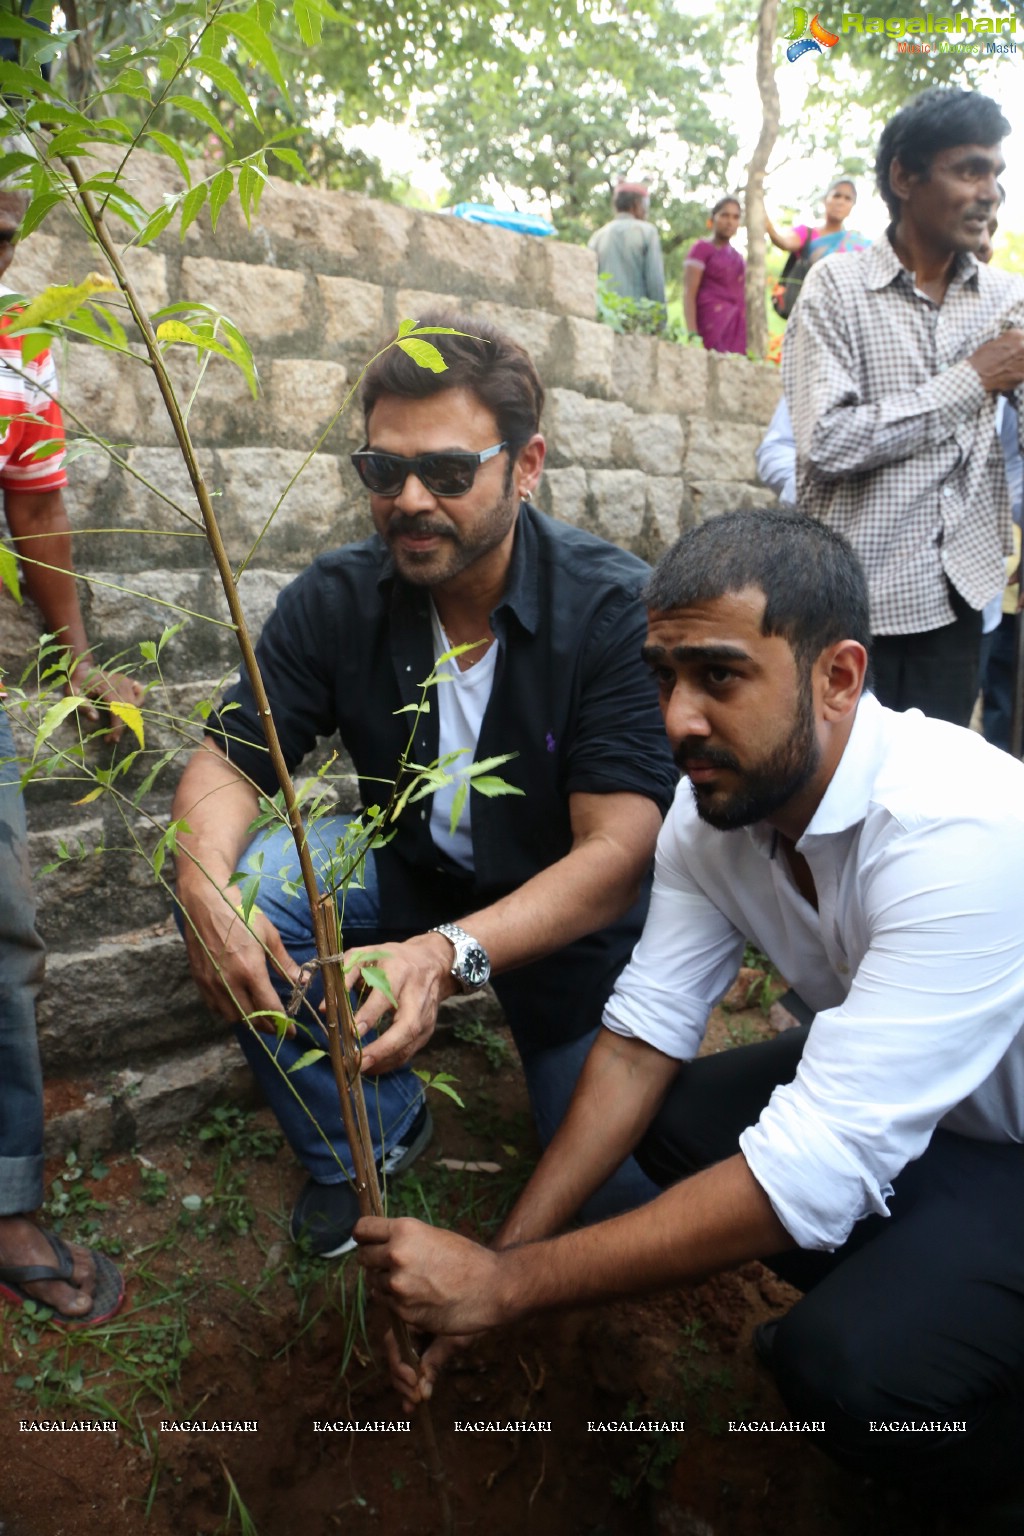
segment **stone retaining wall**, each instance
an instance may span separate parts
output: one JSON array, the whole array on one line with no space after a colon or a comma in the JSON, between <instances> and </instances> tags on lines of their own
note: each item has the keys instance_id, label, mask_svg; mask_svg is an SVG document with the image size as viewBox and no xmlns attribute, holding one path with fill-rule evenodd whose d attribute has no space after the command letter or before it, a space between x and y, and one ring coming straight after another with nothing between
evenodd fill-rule
<instances>
[{"instance_id":1,"label":"stone retaining wall","mask_svg":"<svg viewBox=\"0 0 1024 1536\"><path fill-rule=\"evenodd\" d=\"M546 384L549 460L538 501L549 512L654 559L684 526L727 509L772 502L756 479L753 454L779 394L778 370L646 338L621 336L594 321L595 263L589 251L368 200L270 181L251 229L229 208L212 237L208 225L127 255L127 264L149 310L183 297L217 304L239 324L254 347L263 389L254 403L240 374L218 361L209 368L190 421L233 560L249 551L276 500L312 451L312 458L249 564L240 586L248 617L259 626L283 585L320 549L366 535L365 497L345 456L363 437L358 408L325 432L347 389L381 336L440 300L496 322L527 344ZM67 846L82 856L39 878L40 923L49 948L48 981L38 1011L50 1097L49 1150L81 1140L90 1151L125 1146L171 1131L217 1094L244 1091L235 1048L198 1002L168 916L168 901L142 860L123 852L133 833L151 847L167 814L174 767L127 826L111 804L72 805L82 790L47 781L29 786L32 857L38 871ZM188 483L150 373L116 355L73 343L59 360L66 413L112 441L135 478L98 455L71 464L68 506L76 529L77 562L88 631L107 653L136 649L179 618L166 602L223 620L227 613L204 545L157 494L187 497ZM237 663L230 629L194 618L162 653L163 688L150 693L148 704L185 714L197 699L213 696ZM78 281L98 263L70 220L58 214L19 250L7 283L28 294L53 281ZM1 652L12 672L38 632L38 615L2 599ZM150 207L168 187L154 163L141 158L135 191ZM153 721L146 746L171 747L179 738ZM197 369L176 359L176 379L190 389Z\"/></svg>"}]
</instances>

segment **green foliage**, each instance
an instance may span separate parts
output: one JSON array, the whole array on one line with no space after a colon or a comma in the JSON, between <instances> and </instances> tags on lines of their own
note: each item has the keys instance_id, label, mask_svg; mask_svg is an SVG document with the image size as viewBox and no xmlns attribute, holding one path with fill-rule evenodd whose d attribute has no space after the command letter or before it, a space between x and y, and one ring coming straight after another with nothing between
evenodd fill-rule
<instances>
[{"instance_id":1,"label":"green foliage","mask_svg":"<svg viewBox=\"0 0 1024 1536\"><path fill-rule=\"evenodd\" d=\"M464 51L458 70L439 71L417 119L452 184L453 200L491 197L499 185L519 207L534 198L548 201L560 237L580 242L608 219L610 193L619 178L640 173L657 184L651 214L668 251L699 230L695 191L703 202L709 189L722 186L736 139L728 122L716 123L708 111L705 94L719 82L723 50L722 30L717 21L685 15L667 0L624 0L613 7L554 2L547 7L521 6L514 15L464 18Z\"/></svg>"},{"instance_id":2,"label":"green foliage","mask_svg":"<svg viewBox=\"0 0 1024 1536\"><path fill-rule=\"evenodd\" d=\"M598 275L597 304L597 319L621 334L661 335L664 331L666 323L666 307L659 302L647 299L637 299L618 293L608 272Z\"/></svg>"},{"instance_id":3,"label":"green foliage","mask_svg":"<svg viewBox=\"0 0 1024 1536\"><path fill-rule=\"evenodd\" d=\"M514 1055L508 1043L502 1036L479 1020L471 1018L460 1018L455 1023L452 1031L455 1038L464 1043L482 1050L489 1067L492 1071L497 1072L513 1065Z\"/></svg>"}]
</instances>

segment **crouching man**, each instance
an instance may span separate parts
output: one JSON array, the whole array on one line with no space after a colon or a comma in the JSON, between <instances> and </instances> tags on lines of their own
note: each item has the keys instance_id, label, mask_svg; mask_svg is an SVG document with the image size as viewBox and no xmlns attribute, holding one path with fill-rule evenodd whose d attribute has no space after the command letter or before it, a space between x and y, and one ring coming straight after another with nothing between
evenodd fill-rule
<instances>
[{"instance_id":1,"label":"crouching man","mask_svg":"<svg viewBox=\"0 0 1024 1536\"><path fill-rule=\"evenodd\" d=\"M521 1055L535 1123L545 1145L561 1120L605 1003L643 925L656 835L678 779L658 716L656 689L639 656L645 622L640 593L650 570L633 556L541 513L529 501L540 479L546 448L539 430L544 390L527 352L488 324L451 314L423 319L468 334L435 336L448 367L431 373L393 346L373 362L361 388L367 443L352 462L369 494L370 538L322 555L284 590L260 640L258 655L289 768L336 729L356 766L364 805L380 803L396 773L423 681L452 646L467 644L418 722L413 756L423 765L463 748L452 784L402 814L394 840L368 857L361 885L346 892L341 925L349 948L373 950L397 1004L391 1029L372 1035L389 1005L383 991L372 992L358 1013L370 1124L382 1172L401 1172L426 1145L431 1131L421 1083L407 1063L433 1032L439 1001L493 981ZM261 795L276 789L252 692L243 677L184 773L173 810L192 830L181 841L177 886L193 973L211 1008L234 1021L278 1009L314 948L309 904L296 894L297 862L289 833L251 837ZM241 1044L309 1178L292 1215L292 1232L325 1257L345 1251L358 1213L333 1078L325 1059L288 1072L311 1045L324 1045L315 1009L323 990L314 988L298 1035L280 1044L243 1024ZM467 790L459 766L512 753L501 773L519 794L469 797L453 826L453 799ZM657 1190L629 1161L590 1210L602 1215L634 1205ZM241 889L230 881L238 866L262 877L251 929L240 918ZM325 870L345 825L341 818L315 824L310 845Z\"/></svg>"},{"instance_id":2,"label":"crouching man","mask_svg":"<svg viewBox=\"0 0 1024 1536\"><path fill-rule=\"evenodd\" d=\"M758 1257L805 1295L757 1340L793 1416L826 1424L823 1445L850 1466L875 1475L994 1485L1016 1472L1024 1426L1024 856L1024 768L968 731L912 712L891 713L868 692L869 608L863 572L847 543L821 523L791 512L729 514L686 533L660 563L647 590L649 624L645 650L683 782L659 839L654 889L643 937L615 988L565 1121L491 1250L410 1220L363 1219L357 1228L361 1260L395 1313L427 1334L466 1335L545 1309L597 1302L690 1282ZM709 1012L734 979L746 940L762 948L817 1014L809 1028L696 1061ZM665 1192L644 1208L587 1229L557 1235L610 1170L632 1151ZM396 1365L395 1378L408 1404L428 1395L451 1341L440 1338L426 1351L418 1374Z\"/></svg>"}]
</instances>

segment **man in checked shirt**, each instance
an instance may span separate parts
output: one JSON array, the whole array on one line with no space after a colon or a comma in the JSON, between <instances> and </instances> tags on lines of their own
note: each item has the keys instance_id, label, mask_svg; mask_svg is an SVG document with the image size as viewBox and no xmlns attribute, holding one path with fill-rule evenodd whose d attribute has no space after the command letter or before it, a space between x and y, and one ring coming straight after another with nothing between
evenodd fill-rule
<instances>
[{"instance_id":1,"label":"man in checked shirt","mask_svg":"<svg viewBox=\"0 0 1024 1536\"><path fill-rule=\"evenodd\" d=\"M797 442L797 505L847 537L865 565L870 591L875 690L882 703L894 709L913 708L967 726L977 697L982 608L1004 585L1003 556L1011 552L1011 517L994 415L1000 393L1019 401L1024 375L1024 279L978 264L977 253L1000 202L1001 141L1010 128L996 102L977 92L937 87L921 94L898 112L883 130L876 159L877 185L893 219L888 229L867 251L823 261L808 275L786 337L782 369Z\"/></svg>"}]
</instances>

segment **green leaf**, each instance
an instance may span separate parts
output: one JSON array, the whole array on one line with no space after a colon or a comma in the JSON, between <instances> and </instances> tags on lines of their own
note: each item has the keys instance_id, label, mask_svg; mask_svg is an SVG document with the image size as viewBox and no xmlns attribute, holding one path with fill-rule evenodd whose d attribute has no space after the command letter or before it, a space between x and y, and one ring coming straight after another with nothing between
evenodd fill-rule
<instances>
[{"instance_id":1,"label":"green leaf","mask_svg":"<svg viewBox=\"0 0 1024 1536\"><path fill-rule=\"evenodd\" d=\"M233 141L223 124L205 102L197 98L179 95L173 95L166 98L167 103L185 111L212 131L229 149L233 148Z\"/></svg>"},{"instance_id":2,"label":"green leaf","mask_svg":"<svg viewBox=\"0 0 1024 1536\"><path fill-rule=\"evenodd\" d=\"M230 13L219 18L219 26L239 40L253 59L258 62L278 87L286 101L290 100L288 86L269 37L260 24L254 12Z\"/></svg>"},{"instance_id":3,"label":"green leaf","mask_svg":"<svg viewBox=\"0 0 1024 1536\"><path fill-rule=\"evenodd\" d=\"M224 206L230 197L234 187L233 177L231 171L225 168L214 179L210 188L210 213L211 227L215 233L220 214Z\"/></svg>"},{"instance_id":4,"label":"green leaf","mask_svg":"<svg viewBox=\"0 0 1024 1536\"><path fill-rule=\"evenodd\" d=\"M403 319L399 325L397 334L399 338L405 336L416 329L416 322L409 319Z\"/></svg>"},{"instance_id":5,"label":"green leaf","mask_svg":"<svg viewBox=\"0 0 1024 1536\"><path fill-rule=\"evenodd\" d=\"M516 752L494 756L474 762L465 770L466 776L472 778L487 772L512 760L518 756Z\"/></svg>"},{"instance_id":6,"label":"green leaf","mask_svg":"<svg viewBox=\"0 0 1024 1536\"><path fill-rule=\"evenodd\" d=\"M79 695L71 695L62 699L47 709L35 738L36 749L50 737L59 726L74 712L88 702Z\"/></svg>"},{"instance_id":7,"label":"green leaf","mask_svg":"<svg viewBox=\"0 0 1024 1536\"><path fill-rule=\"evenodd\" d=\"M451 1085L456 1080L451 1074L445 1073L432 1074L427 1070L413 1069L415 1075L422 1080L426 1088L432 1088L445 1094L453 1100L460 1108L465 1109L465 1104L459 1095Z\"/></svg>"},{"instance_id":8,"label":"green leaf","mask_svg":"<svg viewBox=\"0 0 1024 1536\"><path fill-rule=\"evenodd\" d=\"M19 605L23 603L19 579L19 571L17 559L10 548L4 542L0 541L0 581Z\"/></svg>"},{"instance_id":9,"label":"green leaf","mask_svg":"<svg viewBox=\"0 0 1024 1536\"><path fill-rule=\"evenodd\" d=\"M468 783L464 781L457 787L452 803L449 830L451 836L455 833L464 809L469 790Z\"/></svg>"},{"instance_id":10,"label":"green leaf","mask_svg":"<svg viewBox=\"0 0 1024 1536\"><path fill-rule=\"evenodd\" d=\"M180 198L174 197L164 203L162 207L153 212L149 219L136 237L136 244L143 246L147 245L157 238L170 223L173 219L178 209L180 202Z\"/></svg>"},{"instance_id":11,"label":"green leaf","mask_svg":"<svg viewBox=\"0 0 1024 1536\"><path fill-rule=\"evenodd\" d=\"M105 786L101 784L97 786L80 799L74 801L71 803L77 806L89 804L99 798L104 792Z\"/></svg>"},{"instance_id":12,"label":"green leaf","mask_svg":"<svg viewBox=\"0 0 1024 1536\"><path fill-rule=\"evenodd\" d=\"M510 785L505 781L497 777L484 776L471 779L473 789L488 798L499 797L505 795L523 796L525 792L520 788Z\"/></svg>"},{"instance_id":13,"label":"green leaf","mask_svg":"<svg viewBox=\"0 0 1024 1536\"><path fill-rule=\"evenodd\" d=\"M183 240L188 228L196 219L206 200L208 190L206 183L199 183L189 191L183 200L180 237Z\"/></svg>"},{"instance_id":14,"label":"green leaf","mask_svg":"<svg viewBox=\"0 0 1024 1536\"><path fill-rule=\"evenodd\" d=\"M24 239L37 229L51 209L64 203L64 196L61 192L45 191L33 197L19 227L19 238Z\"/></svg>"},{"instance_id":15,"label":"green leaf","mask_svg":"<svg viewBox=\"0 0 1024 1536\"><path fill-rule=\"evenodd\" d=\"M197 62L197 67L222 91L247 113L255 127L260 128L259 120L243 86L231 69L221 61L204 55Z\"/></svg>"},{"instance_id":16,"label":"green leaf","mask_svg":"<svg viewBox=\"0 0 1024 1536\"><path fill-rule=\"evenodd\" d=\"M362 966L361 971L362 979L366 984L383 993L393 1008L398 1006L385 972L378 967L372 966Z\"/></svg>"},{"instance_id":17,"label":"green leaf","mask_svg":"<svg viewBox=\"0 0 1024 1536\"><path fill-rule=\"evenodd\" d=\"M286 147L278 147L270 146L270 153L286 164L290 166L306 179L308 175L307 168L298 153L293 149Z\"/></svg>"},{"instance_id":18,"label":"green leaf","mask_svg":"<svg viewBox=\"0 0 1024 1536\"><path fill-rule=\"evenodd\" d=\"M289 1074L295 1073L316 1061L324 1058L327 1053L321 1049L314 1048L307 1051L294 1062L287 1070Z\"/></svg>"},{"instance_id":19,"label":"green leaf","mask_svg":"<svg viewBox=\"0 0 1024 1536\"><path fill-rule=\"evenodd\" d=\"M172 159L180 171L187 186L191 187L192 180L188 163L178 143L165 133L155 129L151 129L144 135L156 144Z\"/></svg>"},{"instance_id":20,"label":"green leaf","mask_svg":"<svg viewBox=\"0 0 1024 1536\"><path fill-rule=\"evenodd\" d=\"M441 373L447 370L447 365L438 349L429 343L419 340L404 339L398 341L397 345L419 366L435 373Z\"/></svg>"}]
</instances>

